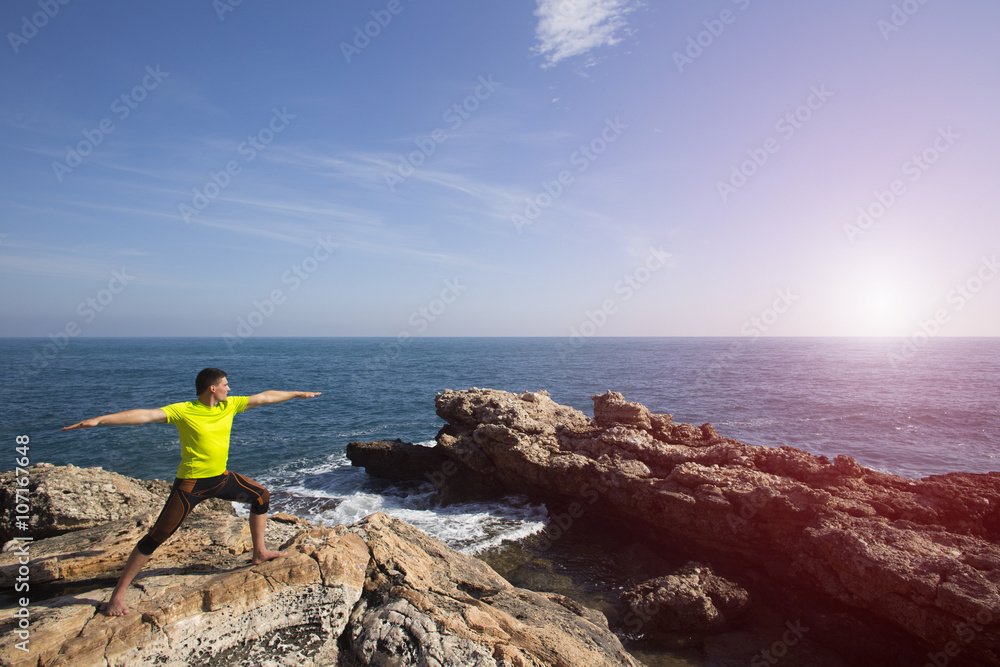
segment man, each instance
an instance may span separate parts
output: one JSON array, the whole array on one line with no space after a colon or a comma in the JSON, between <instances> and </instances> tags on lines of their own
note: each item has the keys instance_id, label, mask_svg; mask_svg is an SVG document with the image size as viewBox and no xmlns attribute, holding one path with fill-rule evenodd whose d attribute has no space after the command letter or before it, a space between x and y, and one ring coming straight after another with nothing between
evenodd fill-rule
<instances>
[{"instance_id":1,"label":"man","mask_svg":"<svg viewBox=\"0 0 1000 667\"><path fill-rule=\"evenodd\" d=\"M232 421L236 414L258 406L283 402L295 398L309 398L317 396L319 392L266 391L247 397L228 397L229 386L226 372L215 368L205 368L196 377L197 400L169 405L163 408L130 410L85 420L61 429L68 430L106 425L135 425L155 422L176 424L180 437L182 459L170 494L154 526L132 551L108 603L106 613L110 616L126 615L125 594L132 580L148 561L155 549L173 534L193 508L203 500L214 497L234 501L252 503L249 521L253 547L252 563L257 564L286 555L266 549L265 538L266 515L269 508L269 492L254 481L226 469Z\"/></svg>"}]
</instances>

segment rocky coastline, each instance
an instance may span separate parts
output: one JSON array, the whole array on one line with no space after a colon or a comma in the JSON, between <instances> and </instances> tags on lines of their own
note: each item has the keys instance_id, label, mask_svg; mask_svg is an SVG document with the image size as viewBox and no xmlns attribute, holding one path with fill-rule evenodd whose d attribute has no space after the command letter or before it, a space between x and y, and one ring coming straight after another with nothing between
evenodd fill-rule
<instances>
[{"instance_id":1,"label":"rocky coastline","mask_svg":"<svg viewBox=\"0 0 1000 667\"><path fill-rule=\"evenodd\" d=\"M231 504L215 500L200 504L136 579L126 598L131 611L124 617L109 617L100 612L135 541L149 529L169 489L164 481L142 482L96 468L85 469L38 464L28 469L34 521L28 530L33 541L8 540L0 556L0 581L6 597L0 613L0 664L12 666L259 665L621 665L639 667L608 627L606 617L563 596L515 588L480 560L454 551L445 544L396 519L377 513L351 526L323 527L278 513L269 520L268 539L288 553L286 557L251 566L247 519L237 516ZM2 474L1 500L10 508L14 472ZM0 535L6 540L26 533L11 526L8 512L0 523ZM29 584L14 594L19 579Z\"/></svg>"},{"instance_id":2,"label":"rocky coastline","mask_svg":"<svg viewBox=\"0 0 1000 667\"><path fill-rule=\"evenodd\" d=\"M350 443L347 456L374 476L397 480L424 480L435 484L442 503L520 493L547 504L552 520L546 534L549 542L578 529L599 525L647 543L651 549L686 554L698 561L665 577L651 576L622 595L620 606L638 619L637 633L668 642L691 633L690 618L701 619L704 652L711 655L713 629L740 625L742 591L766 602L789 620L783 643L775 641L774 648L789 651L797 627L809 629L809 640L836 650L848 665L1000 665L1000 473L936 475L917 481L873 471L842 455L831 460L789 447L767 449L720 436L712 425L675 424L669 414L656 414L612 391L594 397L594 419L573 408L555 403L544 390L519 394L475 388L465 391L443 391L436 398L437 414L447 422L430 448L402 442ZM758 653L755 664L778 664L782 654ZM713 567L725 572L730 581L719 586Z\"/></svg>"},{"instance_id":3,"label":"rocky coastline","mask_svg":"<svg viewBox=\"0 0 1000 667\"><path fill-rule=\"evenodd\" d=\"M611 391L594 397L594 418L553 401L545 391L520 393L475 388L437 394L436 411L446 422L432 448L396 440L349 444L348 457L376 477L433 483L441 503L523 494L548 506L551 521L544 531L472 558L396 519L378 513L350 526L322 527L283 513L270 518L267 539L288 552L288 557L251 567L248 524L227 502L204 502L160 550L129 591L130 615L114 619L99 613L135 541L148 530L169 490L167 482L134 480L108 471L37 464L30 469L31 525L14 527L10 511L0 517L0 579L5 597L0 614L0 665L40 665L640 665L866 667L1000 665L1000 473L939 475L916 481L872 471L846 456L831 460L795 449L758 447L723 437L710 425L679 424ZM0 474L0 502L10 509L16 483L12 472ZM30 604L22 606L14 585L21 577L30 583ZM565 573L591 567L584 587ZM29 625L27 652L18 647L23 622ZM26 546L9 538L26 534L34 539Z\"/></svg>"}]
</instances>

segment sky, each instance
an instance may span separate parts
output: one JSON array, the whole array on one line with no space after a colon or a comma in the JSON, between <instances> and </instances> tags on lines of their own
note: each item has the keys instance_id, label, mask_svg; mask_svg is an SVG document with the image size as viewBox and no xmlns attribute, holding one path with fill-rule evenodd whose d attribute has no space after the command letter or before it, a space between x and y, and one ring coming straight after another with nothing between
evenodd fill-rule
<instances>
[{"instance_id":1,"label":"sky","mask_svg":"<svg viewBox=\"0 0 1000 667\"><path fill-rule=\"evenodd\" d=\"M869 336L1000 336L1000 204L995 192L1000 156L1000 4L986 0L846 0L827 2L572 0L373 0L365 2L180 0L167 3L7 0L0 10L0 308L0 336L217 336L229 340L258 336Z\"/></svg>"}]
</instances>

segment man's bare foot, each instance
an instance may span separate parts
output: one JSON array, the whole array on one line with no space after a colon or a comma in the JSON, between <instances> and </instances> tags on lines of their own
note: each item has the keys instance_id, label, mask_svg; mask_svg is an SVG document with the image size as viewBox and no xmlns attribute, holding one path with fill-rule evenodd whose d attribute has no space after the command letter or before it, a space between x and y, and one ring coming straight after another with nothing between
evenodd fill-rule
<instances>
[{"instance_id":1,"label":"man's bare foot","mask_svg":"<svg viewBox=\"0 0 1000 667\"><path fill-rule=\"evenodd\" d=\"M254 553L252 560L253 565L259 564L276 558L285 557L287 553L283 552L264 550L259 553Z\"/></svg>"},{"instance_id":2,"label":"man's bare foot","mask_svg":"<svg viewBox=\"0 0 1000 667\"><path fill-rule=\"evenodd\" d=\"M129 611L123 600L115 600L113 597L107 604L105 608L105 614L109 616L113 616L117 617L126 615Z\"/></svg>"}]
</instances>

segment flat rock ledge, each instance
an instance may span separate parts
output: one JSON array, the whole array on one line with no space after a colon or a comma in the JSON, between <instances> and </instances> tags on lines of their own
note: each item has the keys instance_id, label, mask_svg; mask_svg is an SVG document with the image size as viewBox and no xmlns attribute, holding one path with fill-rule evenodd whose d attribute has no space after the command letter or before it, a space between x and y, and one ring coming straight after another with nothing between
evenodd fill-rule
<instances>
[{"instance_id":1,"label":"flat rock ledge","mask_svg":"<svg viewBox=\"0 0 1000 667\"><path fill-rule=\"evenodd\" d=\"M675 424L670 414L657 414L613 391L593 397L595 418L554 402L546 391L517 393L475 388L464 391L447 390L436 395L437 414L446 421L432 449L398 442L352 443L347 452L353 463L389 479L420 479L434 483L445 501L483 493L520 493L569 509L568 515L581 522L600 517L659 541L687 546L765 576L765 587L800 601L806 609L822 605L834 610L812 620L840 619L812 633L817 640L822 633L857 664L888 665L945 659L949 665L1000 665L1000 473L936 475L916 481L874 471L843 455L831 460L796 449L754 446L720 436L712 425ZM393 468L391 460L405 454L406 467ZM420 470L417 459L430 463Z\"/></svg>"},{"instance_id":2,"label":"flat rock ledge","mask_svg":"<svg viewBox=\"0 0 1000 667\"><path fill-rule=\"evenodd\" d=\"M43 516L32 529L51 536L27 542L30 558L22 555L19 541L9 541L0 555L0 585L7 594L21 577L31 588L5 599L0 616L0 664L12 666L263 665L431 665L453 666L612 665L638 666L609 629L605 617L560 595L536 593L513 587L481 561L451 550L443 543L398 520L377 513L352 526L320 527L282 513L270 518L267 537L282 539L286 557L250 566L247 519L238 517L228 503L200 505L171 539L164 543L134 582L126 598L131 612L123 617L109 618L97 609L107 599L129 552L155 519L166 484L151 484L153 501L140 513L70 531L66 513L76 517L117 503L133 503L112 497L147 485L100 469L62 468L42 465L29 469L31 476L47 482L32 500ZM20 597L27 597L27 643L17 632L21 618ZM86 491L75 504L64 491L68 483L82 484ZM18 559L28 560L26 575Z\"/></svg>"}]
</instances>

